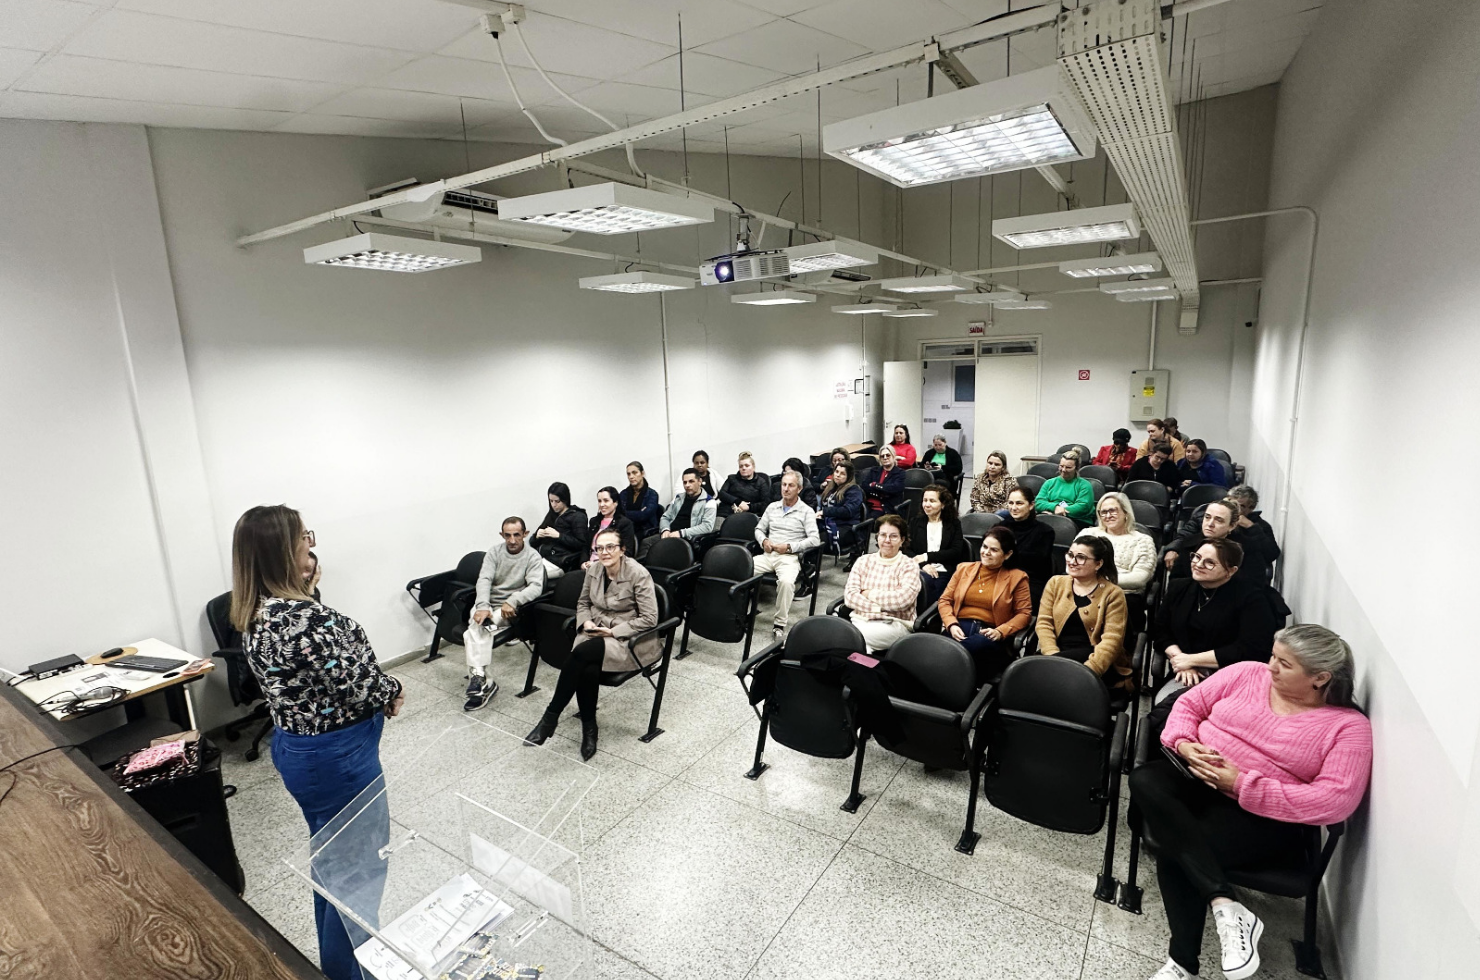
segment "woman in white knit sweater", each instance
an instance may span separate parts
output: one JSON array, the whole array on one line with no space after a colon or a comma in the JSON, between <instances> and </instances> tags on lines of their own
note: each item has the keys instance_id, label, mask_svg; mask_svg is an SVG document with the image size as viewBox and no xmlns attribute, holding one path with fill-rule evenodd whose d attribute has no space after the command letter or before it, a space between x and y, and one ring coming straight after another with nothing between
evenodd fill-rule
<instances>
[{"instance_id":1,"label":"woman in white knit sweater","mask_svg":"<svg viewBox=\"0 0 1480 980\"><path fill-rule=\"evenodd\" d=\"M1145 617L1144 593L1155 572L1157 549L1150 536L1136 529L1133 506L1124 492L1106 492L1097 503L1097 525L1080 532L1080 536L1093 535L1109 538L1114 550L1120 588L1126 593L1128 608L1127 635L1128 642L1143 628Z\"/></svg>"}]
</instances>

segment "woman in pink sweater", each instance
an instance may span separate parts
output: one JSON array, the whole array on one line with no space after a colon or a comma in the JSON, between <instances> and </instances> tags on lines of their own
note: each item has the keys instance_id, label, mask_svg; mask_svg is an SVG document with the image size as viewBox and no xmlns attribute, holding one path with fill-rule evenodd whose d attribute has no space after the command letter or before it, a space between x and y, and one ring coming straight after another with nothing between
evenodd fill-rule
<instances>
[{"instance_id":1,"label":"woman in pink sweater","mask_svg":"<svg viewBox=\"0 0 1480 980\"><path fill-rule=\"evenodd\" d=\"M1373 745L1369 721L1353 704L1354 666L1350 647L1329 629L1308 623L1277 632L1269 664L1244 662L1225 667L1182 695L1173 709L1161 738L1164 755L1138 768L1130 777L1132 801L1161 848L1157 862L1158 878L1171 930L1169 959L1151 980L1185 980L1196 975L1207 908L1212 907L1222 950L1222 969L1227 980L1243 980L1257 972L1263 922L1236 900L1226 869L1301 860L1306 825L1323 825L1345 820L1358 806L1367 788Z\"/></svg>"}]
</instances>

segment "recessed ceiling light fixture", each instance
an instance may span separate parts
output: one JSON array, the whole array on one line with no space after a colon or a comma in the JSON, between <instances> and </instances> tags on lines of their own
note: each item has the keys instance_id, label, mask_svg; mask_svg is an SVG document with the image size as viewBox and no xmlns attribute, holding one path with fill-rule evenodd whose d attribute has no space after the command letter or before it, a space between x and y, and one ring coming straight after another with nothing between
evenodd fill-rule
<instances>
[{"instance_id":1,"label":"recessed ceiling light fixture","mask_svg":"<svg viewBox=\"0 0 1480 980\"><path fill-rule=\"evenodd\" d=\"M479 247L376 233L366 233L303 249L306 264L312 264L374 270L416 273L480 262L483 255Z\"/></svg>"},{"instance_id":2,"label":"recessed ceiling light fixture","mask_svg":"<svg viewBox=\"0 0 1480 980\"><path fill-rule=\"evenodd\" d=\"M1025 299L997 304L996 309L1001 310L1044 310L1052 308L1052 303L1044 299Z\"/></svg>"},{"instance_id":3,"label":"recessed ceiling light fixture","mask_svg":"<svg viewBox=\"0 0 1480 980\"><path fill-rule=\"evenodd\" d=\"M973 290L977 284L972 280L953 274L896 278L881 280L880 285L884 291L899 293L924 293L961 292Z\"/></svg>"},{"instance_id":4,"label":"recessed ceiling light fixture","mask_svg":"<svg viewBox=\"0 0 1480 980\"><path fill-rule=\"evenodd\" d=\"M1098 287L1100 292L1111 295L1124 295L1163 292L1176 292L1175 285L1172 279L1167 277L1152 279L1134 279L1102 283Z\"/></svg>"},{"instance_id":5,"label":"recessed ceiling light fixture","mask_svg":"<svg viewBox=\"0 0 1480 980\"><path fill-rule=\"evenodd\" d=\"M897 318L907 318L934 317L939 315L939 311L932 308L906 308L902 309L895 309L884 312L883 316Z\"/></svg>"},{"instance_id":6,"label":"recessed ceiling light fixture","mask_svg":"<svg viewBox=\"0 0 1480 980\"><path fill-rule=\"evenodd\" d=\"M791 274L875 265L879 260L879 253L877 249L862 244L841 239L822 241L789 247L783 250L789 260L789 268Z\"/></svg>"},{"instance_id":7,"label":"recessed ceiling light fixture","mask_svg":"<svg viewBox=\"0 0 1480 980\"><path fill-rule=\"evenodd\" d=\"M1017 249L1062 245L1104 242L1139 238L1140 228L1133 204L1121 204L993 220L992 235Z\"/></svg>"},{"instance_id":8,"label":"recessed ceiling light fixture","mask_svg":"<svg viewBox=\"0 0 1480 980\"><path fill-rule=\"evenodd\" d=\"M831 312L850 315L861 315L887 313L899 308L891 303L868 303L864 304L838 305L831 307Z\"/></svg>"},{"instance_id":9,"label":"recessed ceiling light fixture","mask_svg":"<svg viewBox=\"0 0 1480 980\"><path fill-rule=\"evenodd\" d=\"M646 293L690 289L695 288L695 280L691 278L647 272L626 273L580 278L578 284L581 289L586 289L624 293Z\"/></svg>"},{"instance_id":10,"label":"recessed ceiling light fixture","mask_svg":"<svg viewBox=\"0 0 1480 980\"><path fill-rule=\"evenodd\" d=\"M1058 65L1043 68L828 125L823 130L824 150L833 156L904 188L1094 157L1096 145L1094 129L1067 85Z\"/></svg>"},{"instance_id":11,"label":"recessed ceiling light fixture","mask_svg":"<svg viewBox=\"0 0 1480 980\"><path fill-rule=\"evenodd\" d=\"M731 303L746 305L764 306L815 303L817 299L816 294L789 290L777 290L764 292L731 294L730 299Z\"/></svg>"},{"instance_id":12,"label":"recessed ceiling light fixture","mask_svg":"<svg viewBox=\"0 0 1480 980\"><path fill-rule=\"evenodd\" d=\"M952 297L953 302L977 305L999 305L1006 302L1022 301L1025 297L1023 293L1009 288L1002 288L986 292L975 292L962 294Z\"/></svg>"},{"instance_id":13,"label":"recessed ceiling light fixture","mask_svg":"<svg viewBox=\"0 0 1480 980\"><path fill-rule=\"evenodd\" d=\"M1163 263L1158 253L1152 252L1126 255L1120 255L1067 261L1059 263L1059 271L1063 274L1076 278L1091 278L1122 275L1133 275L1162 271Z\"/></svg>"},{"instance_id":14,"label":"recessed ceiling light fixture","mask_svg":"<svg viewBox=\"0 0 1480 980\"><path fill-rule=\"evenodd\" d=\"M1115 300L1122 302L1155 302L1179 299L1179 294L1177 290L1169 288L1155 291L1143 291L1115 294Z\"/></svg>"},{"instance_id":15,"label":"recessed ceiling light fixture","mask_svg":"<svg viewBox=\"0 0 1480 980\"><path fill-rule=\"evenodd\" d=\"M499 200L499 219L529 222L596 234L620 234L713 222L713 206L692 199L611 182Z\"/></svg>"}]
</instances>

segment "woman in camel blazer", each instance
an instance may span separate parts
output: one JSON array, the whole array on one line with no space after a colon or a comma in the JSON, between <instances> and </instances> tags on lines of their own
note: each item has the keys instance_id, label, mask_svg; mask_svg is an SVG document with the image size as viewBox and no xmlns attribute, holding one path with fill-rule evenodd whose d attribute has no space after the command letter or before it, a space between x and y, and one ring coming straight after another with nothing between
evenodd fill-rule
<instances>
[{"instance_id":1,"label":"woman in camel blazer","mask_svg":"<svg viewBox=\"0 0 1480 980\"><path fill-rule=\"evenodd\" d=\"M1016 547L1015 535L1005 527L997 526L987 531L980 549L979 561L959 564L937 603L943 631L963 645L971 655L976 666L978 684L994 682L1014 656L1010 637L1028 627L1033 617L1029 583L1025 572L1004 567Z\"/></svg>"},{"instance_id":2,"label":"woman in camel blazer","mask_svg":"<svg viewBox=\"0 0 1480 980\"><path fill-rule=\"evenodd\" d=\"M1124 593L1119 587L1113 546L1106 538L1087 536L1074 541L1066 557L1066 573L1049 579L1042 596L1035 627L1040 653L1068 657L1082 662L1103 679L1109 689L1133 690L1131 663L1124 646L1128 606Z\"/></svg>"}]
</instances>

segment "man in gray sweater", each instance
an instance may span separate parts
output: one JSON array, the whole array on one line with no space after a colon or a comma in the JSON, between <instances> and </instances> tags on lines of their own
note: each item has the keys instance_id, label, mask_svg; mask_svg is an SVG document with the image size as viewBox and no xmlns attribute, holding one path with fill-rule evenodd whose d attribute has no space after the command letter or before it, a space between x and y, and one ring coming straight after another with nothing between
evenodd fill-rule
<instances>
[{"instance_id":1,"label":"man in gray sweater","mask_svg":"<svg viewBox=\"0 0 1480 980\"><path fill-rule=\"evenodd\" d=\"M777 576L776 604L773 619L773 633L778 639L783 635L789 620L789 612L801 568L799 555L808 550L821 547L816 512L800 499L800 475L789 470L781 478L782 499L769 504L757 525L755 536L763 551L753 562L756 573L771 572Z\"/></svg>"},{"instance_id":2,"label":"man in gray sweater","mask_svg":"<svg viewBox=\"0 0 1480 980\"><path fill-rule=\"evenodd\" d=\"M476 598L472 618L475 627L481 625L495 633L494 642L498 644L512 628L521 608L539 596L544 589L545 575L543 559L533 547L526 546L527 527L521 517L506 518L501 527L502 542L486 552L476 586ZM470 675L464 711L473 711L483 707L497 691L499 685L486 674L492 657L474 650L470 644L466 649Z\"/></svg>"}]
</instances>

